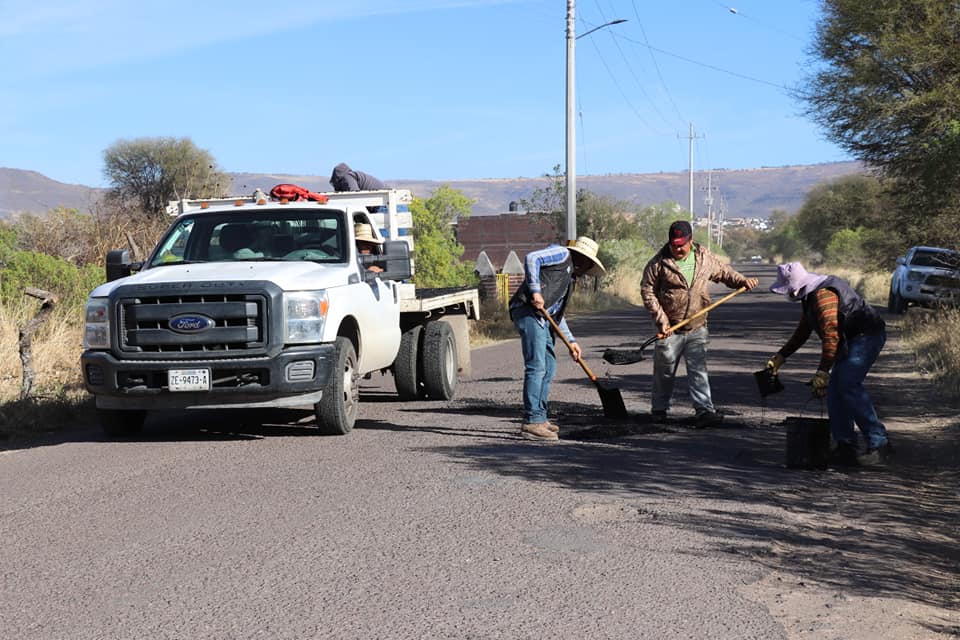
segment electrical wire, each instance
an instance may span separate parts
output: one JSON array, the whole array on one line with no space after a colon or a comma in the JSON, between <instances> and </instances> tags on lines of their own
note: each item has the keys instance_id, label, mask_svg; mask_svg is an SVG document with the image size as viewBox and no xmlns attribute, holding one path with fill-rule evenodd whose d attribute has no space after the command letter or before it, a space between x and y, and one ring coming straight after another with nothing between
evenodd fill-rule
<instances>
[{"instance_id":1,"label":"electrical wire","mask_svg":"<svg viewBox=\"0 0 960 640\"><path fill-rule=\"evenodd\" d=\"M801 37L755 19L751 16L742 12L734 7L729 6L723 3L718 0L714 0L715 4L724 8L731 14L750 20L766 28L791 38L800 42L805 42Z\"/></svg>"},{"instance_id":2,"label":"electrical wire","mask_svg":"<svg viewBox=\"0 0 960 640\"><path fill-rule=\"evenodd\" d=\"M649 42L636 4L636 0L632 0L632 4L639 27L655 70L660 83L678 118L681 123L689 121L683 117L672 96L667 86L653 52L649 47Z\"/></svg>"}]
</instances>

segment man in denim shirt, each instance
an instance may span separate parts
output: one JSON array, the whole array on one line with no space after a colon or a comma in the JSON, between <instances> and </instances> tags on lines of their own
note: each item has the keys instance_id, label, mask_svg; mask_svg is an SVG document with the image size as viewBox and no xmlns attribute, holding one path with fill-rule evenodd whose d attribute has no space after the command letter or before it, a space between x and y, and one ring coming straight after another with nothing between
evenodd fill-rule
<instances>
[{"instance_id":1,"label":"man in denim shirt","mask_svg":"<svg viewBox=\"0 0 960 640\"><path fill-rule=\"evenodd\" d=\"M525 258L525 279L510 301L510 315L520 335L522 351L525 364L523 390L523 423L520 433L527 438L537 440L557 440L559 428L547 420L547 406L550 384L556 370L555 337L541 310L547 310L572 345L572 355L577 361L582 353L564 318L564 311L571 295L575 279L584 275L602 275L606 271L597 257L598 244L588 237L580 237L569 247L554 245L528 254Z\"/></svg>"}]
</instances>

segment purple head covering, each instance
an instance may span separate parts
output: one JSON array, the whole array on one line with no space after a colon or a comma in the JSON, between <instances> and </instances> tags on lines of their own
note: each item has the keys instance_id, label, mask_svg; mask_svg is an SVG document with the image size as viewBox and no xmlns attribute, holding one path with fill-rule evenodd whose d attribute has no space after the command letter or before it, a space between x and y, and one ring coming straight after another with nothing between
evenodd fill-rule
<instances>
[{"instance_id":1,"label":"purple head covering","mask_svg":"<svg viewBox=\"0 0 960 640\"><path fill-rule=\"evenodd\" d=\"M808 272L798 261L779 265L777 279L770 288L771 292L785 295L794 300L799 300L819 286L828 276Z\"/></svg>"}]
</instances>

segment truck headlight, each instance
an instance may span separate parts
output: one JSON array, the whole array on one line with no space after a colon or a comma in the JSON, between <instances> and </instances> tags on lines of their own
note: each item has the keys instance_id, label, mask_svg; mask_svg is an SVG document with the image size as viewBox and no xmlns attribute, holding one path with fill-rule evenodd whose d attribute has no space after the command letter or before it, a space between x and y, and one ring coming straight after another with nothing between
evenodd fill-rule
<instances>
[{"instance_id":1,"label":"truck headlight","mask_svg":"<svg viewBox=\"0 0 960 640\"><path fill-rule=\"evenodd\" d=\"M109 349L111 337L109 310L109 301L105 299L90 299L85 306L85 318L83 340L83 348L88 349Z\"/></svg>"},{"instance_id":2,"label":"truck headlight","mask_svg":"<svg viewBox=\"0 0 960 640\"><path fill-rule=\"evenodd\" d=\"M311 292L293 292L284 294L284 343L291 344L321 342L325 321L329 307L328 297L325 291L313 291Z\"/></svg>"},{"instance_id":3,"label":"truck headlight","mask_svg":"<svg viewBox=\"0 0 960 640\"><path fill-rule=\"evenodd\" d=\"M910 281L920 281L924 280L925 274L921 272L913 271L909 271L906 278Z\"/></svg>"}]
</instances>

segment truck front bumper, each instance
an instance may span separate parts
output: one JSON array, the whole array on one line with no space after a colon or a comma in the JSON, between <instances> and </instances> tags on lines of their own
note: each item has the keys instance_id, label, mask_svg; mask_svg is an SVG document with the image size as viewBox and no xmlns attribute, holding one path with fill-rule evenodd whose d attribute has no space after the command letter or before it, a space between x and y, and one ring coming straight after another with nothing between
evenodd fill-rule
<instances>
[{"instance_id":1,"label":"truck front bumper","mask_svg":"<svg viewBox=\"0 0 960 640\"><path fill-rule=\"evenodd\" d=\"M87 350L82 354L81 361L85 387L96 399L96 407L105 409L156 410L162 409L286 407L302 406L318 402L332 374L335 353L334 344L300 346L288 349L273 357L191 359L187 360L119 360L111 352ZM168 382L170 370L209 369L210 389L203 391L170 391Z\"/></svg>"}]
</instances>

